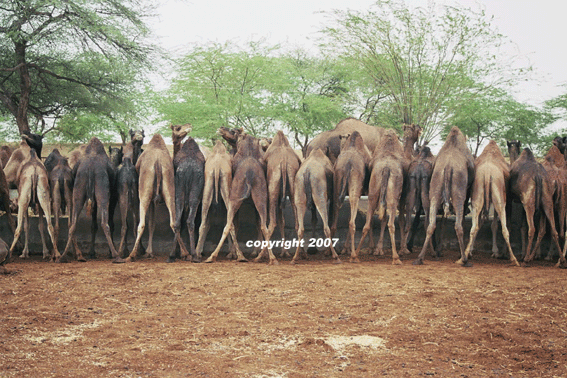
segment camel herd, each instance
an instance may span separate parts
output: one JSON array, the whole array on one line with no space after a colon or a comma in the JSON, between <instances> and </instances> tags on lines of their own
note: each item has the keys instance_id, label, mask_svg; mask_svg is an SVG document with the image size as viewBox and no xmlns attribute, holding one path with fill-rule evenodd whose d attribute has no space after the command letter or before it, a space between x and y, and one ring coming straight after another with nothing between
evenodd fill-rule
<instances>
[{"instance_id":1,"label":"camel herd","mask_svg":"<svg viewBox=\"0 0 567 378\"><path fill-rule=\"evenodd\" d=\"M357 262L366 236L370 236L369 244L375 255L384 255L383 243L386 226L389 232L393 264L401 264L400 255L411 254L422 211L425 215L425 242L413 264L422 265L428 249L439 256L441 247L435 236L438 215L455 214L455 230L460 252L459 264L469 266L476 236L490 209L495 210L492 225L494 257L501 257L495 242L499 220L511 264L520 265L510 245L508 225L512 211L522 213L522 262L527 263L538 256L543 235L549 228L552 242L548 255L552 257L555 248L559 257L558 266L565 267L567 211L567 138L557 138L541 164L527 147L522 150L520 141L508 141L509 163L493 140L475 160L466 144L466 138L456 126L452 128L436 157L428 147L417 144L421 130L419 125L404 125L402 138L393 130L369 125L348 117L333 129L319 134L299 153L292 148L283 132L279 131L270 139L253 137L240 129L219 128L218 133L229 144L230 150L218 139L210 150L201 146L190 136L191 125L172 125L173 158L160 134L155 134L143 148L144 131L130 131L130 141L121 148L109 147L108 154L97 137L63 157L55 148L43 163L41 157L41 139L31 133L25 134L17 150L0 149L3 169L0 174L0 206L7 214L14 238L10 247L2 241L0 245L1 269L17 247L22 251L21 258L28 258L28 207L38 211L44 258L59 262L69 261L73 254L78 261L86 261L76 241L77 221L83 209L92 217L89 258L95 257L94 241L98 226L98 211L112 261L118 263L154 256L153 241L156 205L165 202L175 242L167 261L172 262L178 258L201 262L212 207L223 205L226 209L226 223L219 241L205 262L214 262L228 237L230 257L247 261L237 241L239 209L245 201L251 201L257 214L258 237L268 242L278 227L284 240L284 206L290 202L298 240L304 240L304 217L309 209L314 230L319 214L326 240L332 240L337 231L339 211L347 196L351 207L344 252L350 252L350 262ZM362 195L369 197L366 218L357 246L355 240L359 202ZM63 254L58 251L59 219L64 212L69 215L68 237ZM270 265L279 263L269 242L258 244L256 262L268 257ZM118 250L113 241L115 208L120 211L122 228ZM131 251L127 251L128 214L133 214L135 242ZM469 241L465 246L463 218L469 208L473 219ZM299 243L291 261L295 263L307 255L304 243ZM372 229L375 214L380 222L379 241L374 243ZM328 246L334 262L342 262L333 242ZM18 189L17 204L10 203L9 187ZM149 239L145 248L141 242L147 220L149 227ZM44 235L44 215L52 245L50 249ZM188 231L188 248L180 232L184 226ZM399 223L400 243L396 246L396 219ZM25 231L24 246L18 241L23 227ZM199 230L195 230L198 212L202 218ZM18 208L16 224L10 214ZM288 249L282 248L283 257Z\"/></svg>"}]
</instances>

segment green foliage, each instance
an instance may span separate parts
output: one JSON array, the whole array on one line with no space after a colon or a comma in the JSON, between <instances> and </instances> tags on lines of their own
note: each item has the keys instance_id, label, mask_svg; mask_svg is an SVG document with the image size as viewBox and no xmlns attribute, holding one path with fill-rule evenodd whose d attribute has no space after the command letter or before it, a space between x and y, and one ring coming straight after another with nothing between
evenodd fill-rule
<instances>
[{"instance_id":1,"label":"green foliage","mask_svg":"<svg viewBox=\"0 0 567 378\"><path fill-rule=\"evenodd\" d=\"M428 8L409 8L404 1L379 1L368 11L337 10L327 13L330 20L323 32L326 37L322 42L328 54L337 54L361 63L374 88L374 95L381 96L380 104L373 105L372 111L387 114L386 120L396 119L394 123L419 123L424 129L421 139L430 140L438 136L442 128L461 106L474 95L515 83L521 73L512 69L510 62L505 62L499 53L505 39L494 28L484 13L465 8L448 6L441 7L433 5Z\"/></svg>"},{"instance_id":2,"label":"green foliage","mask_svg":"<svg viewBox=\"0 0 567 378\"><path fill-rule=\"evenodd\" d=\"M11 114L15 119L20 132L29 128L28 115L34 116L45 132L58 129L49 126L45 130L45 123L52 126L61 117L75 118L78 113L91 112L98 113L114 100L119 104L132 92L152 60L155 49L145 42L150 33L144 21L151 12L152 7L136 0L118 1L114 0L70 1L25 0L21 1L9 1L0 8L0 100L2 114ZM73 135L78 139L81 126L71 134L63 128L57 138ZM70 125L68 120L60 125ZM114 113L120 110L117 104Z\"/></svg>"}]
</instances>

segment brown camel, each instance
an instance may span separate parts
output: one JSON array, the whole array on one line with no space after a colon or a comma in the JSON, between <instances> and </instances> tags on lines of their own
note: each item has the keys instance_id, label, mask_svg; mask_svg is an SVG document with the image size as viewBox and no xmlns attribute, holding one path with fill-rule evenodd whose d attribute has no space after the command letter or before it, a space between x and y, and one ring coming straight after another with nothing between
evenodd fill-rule
<instances>
[{"instance_id":1,"label":"brown camel","mask_svg":"<svg viewBox=\"0 0 567 378\"><path fill-rule=\"evenodd\" d=\"M237 150L237 144L239 136L245 134L243 128L232 129L225 127L218 127L217 134L221 136L229 145L231 149L230 148L229 155L234 156Z\"/></svg>"},{"instance_id":2,"label":"brown camel","mask_svg":"<svg viewBox=\"0 0 567 378\"><path fill-rule=\"evenodd\" d=\"M358 211L358 204L362 194L369 163L371 159L370 153L358 131L354 131L352 134L342 137L344 141L341 147L341 151L334 165L334 183L333 216L331 228L331 236L335 235L337 228L339 209L348 194L350 207L349 232L345 246L345 250L350 249L351 255L350 260L352 262L358 261L356 253L354 235L355 237L356 226L355 222ZM350 248L348 243L350 240Z\"/></svg>"},{"instance_id":3,"label":"brown camel","mask_svg":"<svg viewBox=\"0 0 567 378\"><path fill-rule=\"evenodd\" d=\"M88 144L84 144L77 147L68 154L68 163L72 170L75 166L85 154L86 149Z\"/></svg>"},{"instance_id":4,"label":"brown camel","mask_svg":"<svg viewBox=\"0 0 567 378\"><path fill-rule=\"evenodd\" d=\"M189 255L184 243L180 236L180 229L176 228L175 191L174 171L173 162L166 145L160 134L155 134L152 138L144 151L140 156L136 165L136 169L139 177L139 197L140 203L139 222L135 244L129 256L126 260L128 262L134 260L137 256L141 238L145 227L146 219L146 215L148 212L149 232L149 237L148 246L146 250L145 257L153 257L153 235L155 227L155 208L160 199L164 200L170 216L170 226L174 233L175 240L179 243L181 250L181 257L184 258Z\"/></svg>"},{"instance_id":5,"label":"brown camel","mask_svg":"<svg viewBox=\"0 0 567 378\"><path fill-rule=\"evenodd\" d=\"M433 171L433 166L435 159L428 146L419 146L415 149L417 154L408 167L407 180L404 186L406 191L405 196L405 218L404 227L401 231L401 239L400 254L408 254L412 251L415 237L420 223L421 214L422 210L425 214L424 219L426 229L429 221L429 208L430 204L429 197L430 178ZM435 248L436 241L434 237L432 241ZM411 215L414 214L413 222L411 222Z\"/></svg>"},{"instance_id":6,"label":"brown camel","mask_svg":"<svg viewBox=\"0 0 567 378\"><path fill-rule=\"evenodd\" d=\"M509 154L509 164L511 165L516 161L519 156L521 152L521 141L515 140L510 140L508 141L507 142L507 146Z\"/></svg>"},{"instance_id":7,"label":"brown camel","mask_svg":"<svg viewBox=\"0 0 567 378\"><path fill-rule=\"evenodd\" d=\"M402 263L397 252L395 238L395 221L403 186L404 174L404 166L407 166L402 144L400 142L396 133L393 129L387 129L375 149L370 163L371 173L368 194L368 210L365 224L363 228L361 238L354 256L354 261L358 261L357 257L360 251L365 237L371 229L371 223L375 210L378 210L378 215L381 225L380 239L373 254L378 255L383 255L383 241L386 224L385 217L388 216L388 227L390 236L393 261L394 266Z\"/></svg>"},{"instance_id":8,"label":"brown camel","mask_svg":"<svg viewBox=\"0 0 567 378\"><path fill-rule=\"evenodd\" d=\"M324 131L311 140L308 145L305 146L304 157L308 157L311 152L318 148L322 149L329 158L333 165L340 152L340 136L350 134L355 131L359 132L370 152L373 152L383 134L385 129L380 127L368 125L361 121L352 118L348 118L338 123L333 130Z\"/></svg>"},{"instance_id":9,"label":"brown camel","mask_svg":"<svg viewBox=\"0 0 567 378\"><path fill-rule=\"evenodd\" d=\"M172 132L173 154L174 159L177 154L182 146L183 139L187 136L192 129L192 125L189 123L181 125L170 125Z\"/></svg>"},{"instance_id":10,"label":"brown camel","mask_svg":"<svg viewBox=\"0 0 567 378\"><path fill-rule=\"evenodd\" d=\"M506 206L506 197L510 172L510 168L495 141L491 140L480 155L475 161L475 177L472 192L471 202L472 212L472 225L470 233L470 238L465 253L469 259L471 256L477 234L481 227L484 219L488 216L488 210L492 204L496 213L494 217L500 219L502 227L502 233L508 249L510 260L514 265L520 266L512 250L509 239L509 232L507 227ZM494 240L497 229L493 227L492 231ZM493 254L493 258L498 256Z\"/></svg>"},{"instance_id":11,"label":"brown camel","mask_svg":"<svg viewBox=\"0 0 567 378\"><path fill-rule=\"evenodd\" d=\"M232 182L232 175L231 158L227 152L223 143L219 140L217 140L205 164L205 180L202 203L202 214L201 223L199 231L199 238L196 252L198 256L202 256L203 248L209 229L209 210L214 201L215 205L220 204L219 199L223 200L225 207L228 207L230 190ZM212 262L213 260L210 256L206 262Z\"/></svg>"},{"instance_id":12,"label":"brown camel","mask_svg":"<svg viewBox=\"0 0 567 378\"><path fill-rule=\"evenodd\" d=\"M558 136L553 139L553 143L559 150L561 154L563 154L565 160L567 160L567 136L562 137Z\"/></svg>"},{"instance_id":13,"label":"brown camel","mask_svg":"<svg viewBox=\"0 0 567 378\"><path fill-rule=\"evenodd\" d=\"M203 193L205 176L205 158L198 145L192 137L188 137L181 148L178 152L173 161L175 172L175 204L176 208L175 229L181 230L182 226L182 222L184 219L187 226L189 237L189 245L192 262L201 262L201 257L195 252L195 218L203 197ZM176 255L176 244L174 246L167 261L174 262Z\"/></svg>"},{"instance_id":14,"label":"brown camel","mask_svg":"<svg viewBox=\"0 0 567 378\"><path fill-rule=\"evenodd\" d=\"M97 229L97 214L99 207L101 211L101 224L110 250L115 263L120 263L124 262L117 253L112 240L109 223L109 211L110 195L115 173L103 145L98 138L93 137L88 144L83 157L78 161L73 169L74 179L72 207L73 211L71 215L68 240L64 252L56 262L67 262L66 256L73 244L78 261L86 261L78 245L75 235L79 216L86 202L87 205L87 214L91 214L91 244L89 254L90 258L95 258L95 240Z\"/></svg>"},{"instance_id":15,"label":"brown camel","mask_svg":"<svg viewBox=\"0 0 567 378\"><path fill-rule=\"evenodd\" d=\"M67 158L61 155L57 148L50 153L45 161L45 167L48 173L51 192L52 207L55 225L54 226L56 239L58 239L60 227L60 219L63 214L72 214L72 196L74 181L72 169L69 166Z\"/></svg>"},{"instance_id":16,"label":"brown camel","mask_svg":"<svg viewBox=\"0 0 567 378\"><path fill-rule=\"evenodd\" d=\"M288 141L288 140L280 129L269 144L263 158L266 166L269 201L269 216L268 239L270 239L275 229L277 224L280 230L282 239L285 239L285 225L284 212L285 198L289 197L295 219L294 197L295 187L295 177L301 163ZM282 248L282 254L287 256L287 251Z\"/></svg>"},{"instance_id":17,"label":"brown camel","mask_svg":"<svg viewBox=\"0 0 567 378\"><path fill-rule=\"evenodd\" d=\"M414 265L421 265L428 247L432 246L431 242L436 226L436 217L439 206L443 205L446 217L451 209L455 212L455 230L459 244L461 256L461 265L466 266L472 266L465 254L462 223L464 214L464 210L474 178L474 159L466 143L466 138L458 128L454 126L450 131L443 146L439 152L434 164L430 185L430 198L429 221L426 234L426 239L418 258L414 261Z\"/></svg>"},{"instance_id":18,"label":"brown camel","mask_svg":"<svg viewBox=\"0 0 567 378\"><path fill-rule=\"evenodd\" d=\"M535 255L535 249L532 250L533 239L535 234L534 215L539 210L543 212L549 223L551 234L557 250L561 250L559 244L558 235L555 225L553 210L552 190L549 183L548 174L541 164L537 162L533 154L529 148L524 148L517 160L511 165L510 174L510 191L511 195L520 200L524 208L526 221L528 226L528 240L527 245L523 254L523 260L525 264L533 259ZM558 265L565 266L565 250L559 260ZM525 226L521 227L525 232Z\"/></svg>"},{"instance_id":19,"label":"brown camel","mask_svg":"<svg viewBox=\"0 0 567 378\"><path fill-rule=\"evenodd\" d=\"M129 131L130 141L126 144L130 144L132 148L132 163L135 167L138 158L142 152L142 147L145 134L143 129L138 130L134 130L130 129Z\"/></svg>"},{"instance_id":20,"label":"brown camel","mask_svg":"<svg viewBox=\"0 0 567 378\"><path fill-rule=\"evenodd\" d=\"M20 168L23 162L29 158L31 149L27 143L23 139L20 143L18 148L14 150L8 161L3 169L6 177L6 180L10 188L17 189L17 175Z\"/></svg>"},{"instance_id":21,"label":"brown camel","mask_svg":"<svg viewBox=\"0 0 567 378\"><path fill-rule=\"evenodd\" d=\"M13 151L11 147L7 145L2 145L0 148L0 160L2 168L4 168L6 165Z\"/></svg>"},{"instance_id":22,"label":"brown camel","mask_svg":"<svg viewBox=\"0 0 567 378\"><path fill-rule=\"evenodd\" d=\"M227 215L227 222L220 240L215 250L206 262L214 262L223 244L229 233L231 234L233 240L236 241L236 233L234 227L234 218L236 213L246 198L251 197L258 213L261 231L263 238L262 250L255 260L257 263L267 252L269 256L269 264L279 264L269 245L268 229L266 225L267 218L268 190L263 166L261 163L262 154L258 139L245 134L238 137L237 147L237 151L233 158L232 165L233 177L229 200ZM234 243L236 250L238 261L246 261L237 243Z\"/></svg>"},{"instance_id":23,"label":"brown camel","mask_svg":"<svg viewBox=\"0 0 567 378\"><path fill-rule=\"evenodd\" d=\"M29 258L29 245L28 241L29 235L28 206L39 205L39 214L38 223L42 241L44 259L50 258L55 259L60 257L57 247L57 241L51 221L51 207L49 181L47 172L43 164L37 156L35 149L31 149L29 158L23 161L21 166L17 173L18 193L18 223L10 250L9 254L11 255L19 239L23 226L25 230L25 241L24 248L20 257L25 258ZM45 213L45 216L48 230L53 246L53 251L51 255L45 241L44 230L44 225L42 219Z\"/></svg>"},{"instance_id":24,"label":"brown camel","mask_svg":"<svg viewBox=\"0 0 567 378\"><path fill-rule=\"evenodd\" d=\"M332 241L331 231L329 225L329 220L332 219L332 207L328 205L333 196L333 167L329 159L319 147L310 154L301 165L297 173L295 181L295 195L294 200L297 222L296 226L298 243L295 254L291 262L293 264L297 263L301 253L307 259L305 247L304 232L304 221L306 210L309 209L312 215L312 228L313 236L315 233L316 221L318 212L322 220L325 237L327 240ZM342 263L335 249L333 243L330 246L332 256L336 263Z\"/></svg>"}]
</instances>

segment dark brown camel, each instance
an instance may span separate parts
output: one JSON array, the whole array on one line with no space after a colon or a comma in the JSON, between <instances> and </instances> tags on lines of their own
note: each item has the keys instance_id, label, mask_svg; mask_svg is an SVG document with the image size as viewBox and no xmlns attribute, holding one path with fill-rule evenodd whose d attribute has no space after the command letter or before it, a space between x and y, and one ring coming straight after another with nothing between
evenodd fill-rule
<instances>
[{"instance_id":1,"label":"dark brown camel","mask_svg":"<svg viewBox=\"0 0 567 378\"><path fill-rule=\"evenodd\" d=\"M129 214L132 215L134 225L131 229L135 230L139 222L139 206L138 183L138 175L134 163L133 164L136 148L135 144L131 141L124 146L123 153L122 164L117 169L115 184L121 216L121 231L120 242L118 252L120 256L125 256L127 245L127 238L129 227L128 222Z\"/></svg>"},{"instance_id":2,"label":"dark brown camel","mask_svg":"<svg viewBox=\"0 0 567 378\"><path fill-rule=\"evenodd\" d=\"M558 148L560 152L564 157L565 160L567 160L567 136L562 137L558 136L553 139L553 144Z\"/></svg>"},{"instance_id":3,"label":"dark brown camel","mask_svg":"<svg viewBox=\"0 0 567 378\"><path fill-rule=\"evenodd\" d=\"M238 137L237 151L233 158L232 165L233 179L229 199L227 215L227 223L224 228L222 236L215 250L211 255L207 262L215 261L218 254L223 244L229 233L231 234L233 240L236 241L236 234L233 223L235 215L245 199L251 197L259 216L260 227L264 242L262 246L262 250L255 260L257 262L268 252L270 264L278 264L278 262L269 246L268 229L266 225L267 218L268 190L264 172L264 168L261 162L262 154L258 139L245 134ZM238 261L246 261L237 243L234 243L236 250Z\"/></svg>"},{"instance_id":4,"label":"dark brown camel","mask_svg":"<svg viewBox=\"0 0 567 378\"><path fill-rule=\"evenodd\" d=\"M341 151L334 165L334 181L333 216L331 228L331 236L335 235L337 228L339 209L348 194L350 207L349 232L345 246L345 250L350 250L351 254L350 261L353 262L358 261L356 254L354 235L355 237L356 226L355 222L358 211L358 204L362 194L369 164L371 159L371 155L362 138L358 131L354 131L353 133L342 138L344 141L341 147ZM346 243L350 241L350 246Z\"/></svg>"},{"instance_id":5,"label":"dark brown camel","mask_svg":"<svg viewBox=\"0 0 567 378\"><path fill-rule=\"evenodd\" d=\"M529 148L525 148L515 162L511 165L510 176L510 194L522 203L525 213L525 217L528 227L528 240L527 245L523 254L523 260L525 264L533 259L535 255L535 249L531 249L535 232L534 216L537 211L543 212L550 224L550 229L552 237L557 249L561 250L559 245L558 234L555 228L555 224L552 205L552 195L547 173L541 164L537 162L533 154ZM565 260L564 256L560 256L559 264L565 267ZM525 232L525 226L521 227Z\"/></svg>"},{"instance_id":6,"label":"dark brown camel","mask_svg":"<svg viewBox=\"0 0 567 378\"><path fill-rule=\"evenodd\" d=\"M141 237L145 228L146 218L148 212L149 232L149 237L148 246L146 250L145 257L153 257L153 235L155 227L155 208L160 200L164 201L169 211L170 219L170 226L174 233L175 239L179 244L181 249L181 257L184 258L189 254L180 236L180 231L175 224L176 217L175 204L175 186L173 162L163 139L160 134L155 134L139 158L136 167L139 178L139 199L140 201L139 222L135 244L129 256L126 260L128 262L133 260L137 257L140 244Z\"/></svg>"},{"instance_id":7,"label":"dark brown camel","mask_svg":"<svg viewBox=\"0 0 567 378\"><path fill-rule=\"evenodd\" d=\"M510 140L508 141L507 142L507 146L509 154L509 164L511 165L516 161L519 156L521 152L521 141L515 140Z\"/></svg>"},{"instance_id":8,"label":"dark brown camel","mask_svg":"<svg viewBox=\"0 0 567 378\"><path fill-rule=\"evenodd\" d=\"M455 230L459 244L461 256L461 265L466 266L472 266L465 255L464 235L462 224L465 205L470 193L471 187L474 181L474 159L466 143L466 138L457 127L452 127L435 161L430 183L430 198L429 223L424 244L418 258L414 261L414 265L421 265L428 247L432 246L432 239L436 226L436 217L439 206L443 205L446 217L452 208L455 214Z\"/></svg>"},{"instance_id":9,"label":"dark brown camel","mask_svg":"<svg viewBox=\"0 0 567 378\"><path fill-rule=\"evenodd\" d=\"M143 129L138 130L134 130L130 129L129 132L130 140L129 144L131 145L132 149L132 164L136 165L138 158L142 152L142 147L145 134Z\"/></svg>"},{"instance_id":10,"label":"dark brown camel","mask_svg":"<svg viewBox=\"0 0 567 378\"><path fill-rule=\"evenodd\" d=\"M96 257L94 245L97 228L97 212L100 207L101 214L101 225L113 258L113 262L119 263L124 262L120 257L114 246L110 232L109 219L109 207L111 186L114 180L114 171L103 145L98 138L93 137L85 149L85 154L73 168L74 178L72 213L70 223L68 240L65 249L58 262L67 262L66 256L73 244L78 261L86 261L79 248L75 234L80 214L86 202L87 206L87 213L91 215L91 244L89 255L92 258Z\"/></svg>"},{"instance_id":11,"label":"dark brown camel","mask_svg":"<svg viewBox=\"0 0 567 378\"><path fill-rule=\"evenodd\" d=\"M496 213L494 216L500 219L502 227L502 233L508 249L510 260L514 265L520 266L512 250L509 238L509 232L507 227L506 206L506 198L510 173L510 168L495 141L491 140L480 155L475 161L475 177L472 190L471 202L472 212L472 225L470 233L470 238L465 253L469 259L471 256L477 234L481 227L483 222L483 218L487 217L490 206L492 205ZM498 227L492 229L494 239Z\"/></svg>"},{"instance_id":12,"label":"dark brown camel","mask_svg":"<svg viewBox=\"0 0 567 378\"><path fill-rule=\"evenodd\" d=\"M375 211L378 210L378 216L381 226L381 230L380 239L374 252L375 255L383 255L383 241L386 224L385 219L387 215L388 219L387 224L390 236L393 260L391 261L395 265L400 265L401 261L397 252L395 237L395 221L402 190L404 177L404 166L408 166L403 151L403 147L398 138L396 132L392 129L387 129L375 149L370 163L371 173L368 194L368 210L360 241L358 245L354 259L356 262L365 237L371 230L371 223Z\"/></svg>"},{"instance_id":13,"label":"dark brown camel","mask_svg":"<svg viewBox=\"0 0 567 378\"><path fill-rule=\"evenodd\" d=\"M41 157L43 142L43 135L31 133L30 131L24 131L21 135L22 139L26 141L30 148L34 149L36 152L37 156L41 161Z\"/></svg>"},{"instance_id":14,"label":"dark brown camel","mask_svg":"<svg viewBox=\"0 0 567 378\"><path fill-rule=\"evenodd\" d=\"M217 140L205 164L205 180L202 203L202 217L199 232L199 238L196 252L198 256L202 256L203 249L209 228L209 210L212 205L219 205L221 198L226 208L228 208L230 190L232 182L232 175L231 158L222 142ZM205 261L208 262L213 262L212 256Z\"/></svg>"},{"instance_id":15,"label":"dark brown camel","mask_svg":"<svg viewBox=\"0 0 567 378\"><path fill-rule=\"evenodd\" d=\"M294 197L295 187L295 177L301 163L299 159L289 143L283 132L280 129L269 144L267 149L263 157L266 167L269 202L269 216L268 239L270 239L275 229L277 224L280 230L282 239L285 239L285 230L284 207L286 197L289 197L295 219ZM282 255L287 255L287 251L283 249Z\"/></svg>"},{"instance_id":16,"label":"dark brown camel","mask_svg":"<svg viewBox=\"0 0 567 378\"><path fill-rule=\"evenodd\" d=\"M175 172L175 202L176 210L175 229L181 230L183 219L187 226L189 237L189 249L192 262L201 262L201 257L195 252L195 218L203 197L203 193L205 177L205 158L198 145L192 137L188 137L179 151L173 160ZM175 261L176 245L174 246L167 261L171 262Z\"/></svg>"},{"instance_id":17,"label":"dark brown camel","mask_svg":"<svg viewBox=\"0 0 567 378\"><path fill-rule=\"evenodd\" d=\"M304 230L304 220L307 209L311 210L312 218L312 231L314 236L317 218L316 213L318 212L322 220L324 232L326 239L330 241L332 237L329 222L332 217L332 208L329 203L333 196L333 167L329 159L321 149L315 149L310 154L301 165L297 173L295 181L295 196L294 201L297 221L296 230L299 243L291 263L296 264L301 254L307 259L305 247ZM334 247L332 242L330 245L332 256L336 263L342 263Z\"/></svg>"},{"instance_id":18,"label":"dark brown camel","mask_svg":"<svg viewBox=\"0 0 567 378\"><path fill-rule=\"evenodd\" d=\"M7 145L2 145L0 148L0 160L2 168L4 168L6 165L13 151L11 147Z\"/></svg>"},{"instance_id":19,"label":"dark brown camel","mask_svg":"<svg viewBox=\"0 0 567 378\"><path fill-rule=\"evenodd\" d=\"M23 226L25 230L25 239L24 248L22 252L21 258L29 258L29 252L28 244L29 233L28 207L39 205L39 214L38 223L42 241L44 259L55 259L60 257L57 247L57 241L51 221L51 207L49 182L47 172L44 166L36 154L35 150L31 148L29 158L24 160L17 174L18 192L18 219L17 226L9 254L11 255L17 243L22 231ZM42 221L44 214L45 216L49 235L50 235L53 247L51 255L45 241L44 230L44 225Z\"/></svg>"},{"instance_id":20,"label":"dark brown camel","mask_svg":"<svg viewBox=\"0 0 567 378\"><path fill-rule=\"evenodd\" d=\"M49 180L51 191L51 198L54 221L55 236L58 240L60 227L60 219L63 214L72 214L72 196L74 181L72 169L69 166L67 158L61 155L57 148L50 153L45 161L45 167L48 173Z\"/></svg>"},{"instance_id":21,"label":"dark brown camel","mask_svg":"<svg viewBox=\"0 0 567 378\"><path fill-rule=\"evenodd\" d=\"M355 131L359 132L370 152L373 152L380 139L383 134L385 129L380 127L368 125L363 122L353 118L348 118L338 123L334 129L322 132L311 140L307 146L305 146L304 157L308 157L311 152L318 148L322 149L329 158L333 165L340 152L340 136L350 134Z\"/></svg>"},{"instance_id":22,"label":"dark brown camel","mask_svg":"<svg viewBox=\"0 0 567 378\"><path fill-rule=\"evenodd\" d=\"M234 156L237 150L237 144L239 136L245 134L244 130L241 128L236 129L232 129L225 127L218 127L217 134L221 136L229 145L231 149L230 148L229 155Z\"/></svg>"}]
</instances>

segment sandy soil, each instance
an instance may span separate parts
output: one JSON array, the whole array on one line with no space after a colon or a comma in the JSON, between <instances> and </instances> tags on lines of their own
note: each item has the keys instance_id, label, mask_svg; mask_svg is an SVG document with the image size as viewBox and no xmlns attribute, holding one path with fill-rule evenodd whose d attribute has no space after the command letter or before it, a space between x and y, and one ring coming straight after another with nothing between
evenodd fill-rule
<instances>
[{"instance_id":1,"label":"sandy soil","mask_svg":"<svg viewBox=\"0 0 567 378\"><path fill-rule=\"evenodd\" d=\"M262 263L236 263L221 259L215 264L165 263L165 256L124 265L114 265L103 259L59 265L40 261L40 256L24 262L17 258L8 267L13 273L0 277L0 332L0 376L60 377L64 376L151 377L203 376L208 377L373 377L387 375L398 377L434 376L447 377L558 377L567 375L567 307L564 297L567 284L567 271L554 268L552 263L536 262L527 268L510 267L505 260L495 260L482 253L475 255L473 268L463 268L454 264L458 254L447 251L439 262L428 257L424 266L410 265L416 254L405 257L403 266L392 266L390 257L365 256L360 264L332 264L328 257L317 255L293 267L284 259L278 267Z\"/></svg>"}]
</instances>

